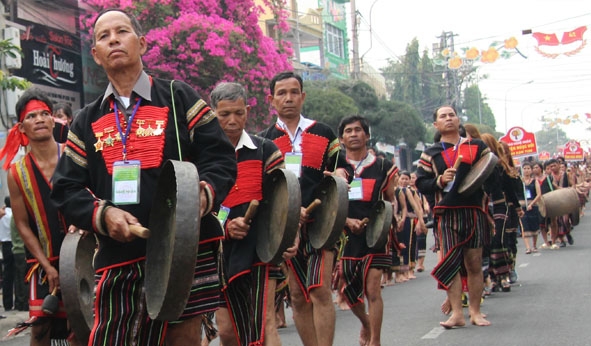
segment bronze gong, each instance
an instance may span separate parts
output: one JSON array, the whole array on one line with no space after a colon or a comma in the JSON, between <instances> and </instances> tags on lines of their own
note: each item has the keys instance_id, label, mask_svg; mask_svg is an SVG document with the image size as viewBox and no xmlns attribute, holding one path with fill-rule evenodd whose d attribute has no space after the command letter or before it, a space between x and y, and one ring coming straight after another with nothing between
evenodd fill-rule
<instances>
[{"instance_id":1,"label":"bronze gong","mask_svg":"<svg viewBox=\"0 0 591 346\"><path fill-rule=\"evenodd\" d=\"M479 189L490 175L493 171L498 161L498 157L492 153L489 153L480 158L471 168L470 170L459 186L458 191L461 194L469 195L473 193Z\"/></svg>"},{"instance_id":2,"label":"bronze gong","mask_svg":"<svg viewBox=\"0 0 591 346\"><path fill-rule=\"evenodd\" d=\"M199 177L196 166L190 162L169 160L164 165L158 180L157 189L153 200L149 223L150 235L147 241L145 284L145 292L148 313L151 319L164 320L177 320L186 306L193 280L198 248L200 229L200 196Z\"/></svg>"},{"instance_id":3,"label":"bronze gong","mask_svg":"<svg viewBox=\"0 0 591 346\"><path fill-rule=\"evenodd\" d=\"M325 176L315 190L314 197L320 200L321 204L313 211L309 217L310 223L307 224L307 234L312 245L315 249L330 248L337 242L343 230L348 212L348 184L343 178L332 176Z\"/></svg>"},{"instance_id":4,"label":"bronze gong","mask_svg":"<svg viewBox=\"0 0 591 346\"><path fill-rule=\"evenodd\" d=\"M378 249L382 248L386 245L392 221L392 206L390 202L382 200L378 200L372 208L369 218L369 222L366 227L366 241L369 248L374 248Z\"/></svg>"},{"instance_id":5,"label":"bronze gong","mask_svg":"<svg viewBox=\"0 0 591 346\"><path fill-rule=\"evenodd\" d=\"M83 237L78 232L74 233L67 233L62 244L60 251L59 269L60 285L62 298L69 323L78 341L82 344L87 344L94 321L93 313L95 280L94 276L93 259L96 250L97 244L94 234L90 233Z\"/></svg>"},{"instance_id":6,"label":"bronze gong","mask_svg":"<svg viewBox=\"0 0 591 346\"><path fill-rule=\"evenodd\" d=\"M259 206L251 228L257 235L257 242L256 249L258 257L265 263L280 264L283 260L282 255L285 250L293 245L296 237L299 226L301 199L301 192L298 179L294 173L286 169L277 169L265 177L263 184L263 198Z\"/></svg>"}]
</instances>

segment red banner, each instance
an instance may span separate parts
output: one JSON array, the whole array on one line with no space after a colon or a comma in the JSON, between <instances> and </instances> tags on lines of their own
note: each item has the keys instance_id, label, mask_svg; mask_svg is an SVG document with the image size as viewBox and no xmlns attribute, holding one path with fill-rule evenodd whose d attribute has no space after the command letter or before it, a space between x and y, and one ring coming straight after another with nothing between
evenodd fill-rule
<instances>
[{"instance_id":1,"label":"red banner","mask_svg":"<svg viewBox=\"0 0 591 346\"><path fill-rule=\"evenodd\" d=\"M549 34L538 32L536 32L531 35L537 40L539 46L545 45L554 46L558 46L560 43L555 33Z\"/></svg>"},{"instance_id":2,"label":"red banner","mask_svg":"<svg viewBox=\"0 0 591 346\"><path fill-rule=\"evenodd\" d=\"M507 143L510 149L511 154L514 158L527 156L531 156L537 154L537 147L535 135L536 134L525 131L522 127L514 127L508 130L506 135L500 138L500 141Z\"/></svg>"},{"instance_id":3,"label":"red banner","mask_svg":"<svg viewBox=\"0 0 591 346\"><path fill-rule=\"evenodd\" d=\"M567 161L582 161L584 158L584 151L579 142L575 141L576 140L571 140L564 145L563 154L564 159Z\"/></svg>"},{"instance_id":4,"label":"red banner","mask_svg":"<svg viewBox=\"0 0 591 346\"><path fill-rule=\"evenodd\" d=\"M564 32L562 37L561 44L568 44L581 40L583 40L583 35L587 29L586 26L582 26L578 28L568 32Z\"/></svg>"},{"instance_id":5,"label":"red banner","mask_svg":"<svg viewBox=\"0 0 591 346\"><path fill-rule=\"evenodd\" d=\"M543 151L539 153L538 158L541 161L545 161L550 159L551 157L550 153L546 151Z\"/></svg>"}]
</instances>

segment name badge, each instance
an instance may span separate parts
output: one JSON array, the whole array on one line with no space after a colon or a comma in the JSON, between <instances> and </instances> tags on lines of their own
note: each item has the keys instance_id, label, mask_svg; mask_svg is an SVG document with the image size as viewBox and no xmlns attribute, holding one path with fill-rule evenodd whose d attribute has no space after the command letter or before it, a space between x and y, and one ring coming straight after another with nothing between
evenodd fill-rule
<instances>
[{"instance_id":1,"label":"name badge","mask_svg":"<svg viewBox=\"0 0 591 346\"><path fill-rule=\"evenodd\" d=\"M302 153L286 153L285 156L285 163L286 169L287 169L293 172L297 177L301 177L301 172L302 160L303 156Z\"/></svg>"},{"instance_id":2,"label":"name badge","mask_svg":"<svg viewBox=\"0 0 591 346\"><path fill-rule=\"evenodd\" d=\"M363 194L362 179L360 178L356 178L351 182L350 187L348 194L349 200L360 200L363 198Z\"/></svg>"},{"instance_id":3,"label":"name badge","mask_svg":"<svg viewBox=\"0 0 591 346\"><path fill-rule=\"evenodd\" d=\"M222 227L222 229L225 229L225 222L227 221L229 214L230 210L231 209L222 205L217 215L217 217Z\"/></svg>"},{"instance_id":4,"label":"name badge","mask_svg":"<svg viewBox=\"0 0 591 346\"><path fill-rule=\"evenodd\" d=\"M527 189L525 191L525 195L526 199L531 199L532 197L531 191Z\"/></svg>"},{"instance_id":5,"label":"name badge","mask_svg":"<svg viewBox=\"0 0 591 346\"><path fill-rule=\"evenodd\" d=\"M128 204L140 204L140 186L141 166L140 161L136 160L131 161L117 161L113 163L112 185L113 189L112 194L114 203L119 205Z\"/></svg>"}]
</instances>

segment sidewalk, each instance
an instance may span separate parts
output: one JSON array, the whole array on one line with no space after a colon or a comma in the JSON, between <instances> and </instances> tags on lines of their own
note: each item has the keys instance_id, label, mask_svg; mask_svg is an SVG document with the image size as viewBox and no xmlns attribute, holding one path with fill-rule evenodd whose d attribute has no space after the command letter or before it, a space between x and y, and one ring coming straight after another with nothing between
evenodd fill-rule
<instances>
[{"instance_id":1,"label":"sidewalk","mask_svg":"<svg viewBox=\"0 0 591 346\"><path fill-rule=\"evenodd\" d=\"M0 315L6 318L0 318L0 344L2 340L9 330L16 326L16 324L24 321L29 318L29 311L17 311L19 310L4 311L4 307L0 307ZM30 334L30 330L26 330L18 335L26 335ZM0 289L0 303L2 300L2 294Z\"/></svg>"}]
</instances>

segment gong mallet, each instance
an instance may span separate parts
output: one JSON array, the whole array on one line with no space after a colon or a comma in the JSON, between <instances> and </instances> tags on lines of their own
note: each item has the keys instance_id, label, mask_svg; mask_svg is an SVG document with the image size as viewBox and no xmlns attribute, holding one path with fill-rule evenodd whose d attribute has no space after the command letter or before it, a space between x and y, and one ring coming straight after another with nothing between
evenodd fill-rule
<instances>
[{"instance_id":1,"label":"gong mallet","mask_svg":"<svg viewBox=\"0 0 591 346\"><path fill-rule=\"evenodd\" d=\"M250 203L244 216L244 222L248 224L249 224L252 219L256 213L259 204L258 200L254 200L254 198Z\"/></svg>"},{"instance_id":2,"label":"gong mallet","mask_svg":"<svg viewBox=\"0 0 591 346\"><path fill-rule=\"evenodd\" d=\"M55 286L51 293L44 298L42 305L42 311L46 314L53 315L53 314L57 313L59 306L59 299L56 295L57 291L57 286Z\"/></svg>"},{"instance_id":3,"label":"gong mallet","mask_svg":"<svg viewBox=\"0 0 591 346\"><path fill-rule=\"evenodd\" d=\"M462 155L458 155L458 156L454 164L453 168L457 170L459 167L461 163L461 161L463 158L463 156Z\"/></svg>"},{"instance_id":4,"label":"gong mallet","mask_svg":"<svg viewBox=\"0 0 591 346\"><path fill-rule=\"evenodd\" d=\"M314 209L320 205L322 203L320 199L316 199L310 203L306 209L306 214L310 215Z\"/></svg>"},{"instance_id":5,"label":"gong mallet","mask_svg":"<svg viewBox=\"0 0 591 346\"><path fill-rule=\"evenodd\" d=\"M150 230L147 228L139 225L133 224L129 224L128 226L131 233L140 238L144 239L148 239L150 236Z\"/></svg>"},{"instance_id":6,"label":"gong mallet","mask_svg":"<svg viewBox=\"0 0 591 346\"><path fill-rule=\"evenodd\" d=\"M369 218L366 217L362 219L361 222L361 227L363 227L367 226L367 225L369 222Z\"/></svg>"}]
</instances>

